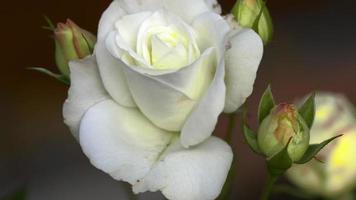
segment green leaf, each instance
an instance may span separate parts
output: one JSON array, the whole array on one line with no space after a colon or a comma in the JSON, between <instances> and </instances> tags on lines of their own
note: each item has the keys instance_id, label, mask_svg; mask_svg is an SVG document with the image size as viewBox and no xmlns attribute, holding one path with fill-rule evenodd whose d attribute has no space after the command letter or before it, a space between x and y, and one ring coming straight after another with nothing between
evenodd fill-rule
<instances>
[{"instance_id":1,"label":"green leaf","mask_svg":"<svg viewBox=\"0 0 356 200\"><path fill-rule=\"evenodd\" d=\"M269 172L271 176L279 176L281 175L292 166L293 161L291 159L288 153L288 147L290 143L292 138L290 138L288 143L287 144L281 151L267 159L267 167Z\"/></svg>"},{"instance_id":2,"label":"green leaf","mask_svg":"<svg viewBox=\"0 0 356 200\"><path fill-rule=\"evenodd\" d=\"M313 93L304 103L299 109L299 113L305 121L309 128L311 128L313 124L315 113L315 93Z\"/></svg>"},{"instance_id":3,"label":"green leaf","mask_svg":"<svg viewBox=\"0 0 356 200\"><path fill-rule=\"evenodd\" d=\"M52 72L47 69L38 67L34 67L32 68L28 68L28 69L40 72L54 78L63 83L67 85L70 85L70 80L69 78L65 76L60 74L56 74Z\"/></svg>"},{"instance_id":4,"label":"green leaf","mask_svg":"<svg viewBox=\"0 0 356 200\"><path fill-rule=\"evenodd\" d=\"M258 118L260 125L264 119L268 116L271 110L275 105L275 104L272 92L270 86L268 86L268 87L265 91L262 96L259 105L258 114Z\"/></svg>"},{"instance_id":5,"label":"green leaf","mask_svg":"<svg viewBox=\"0 0 356 200\"><path fill-rule=\"evenodd\" d=\"M312 159L327 145L334 140L342 136L343 135L340 135L333 137L319 144L314 144L309 146L306 152L302 158L298 161L294 163L300 164L304 164L308 162Z\"/></svg>"},{"instance_id":6,"label":"green leaf","mask_svg":"<svg viewBox=\"0 0 356 200\"><path fill-rule=\"evenodd\" d=\"M243 123L242 127L245 140L247 144L248 144L252 151L258 154L261 154L262 156L262 153L258 145L257 140L257 135L249 128L247 124Z\"/></svg>"}]
</instances>

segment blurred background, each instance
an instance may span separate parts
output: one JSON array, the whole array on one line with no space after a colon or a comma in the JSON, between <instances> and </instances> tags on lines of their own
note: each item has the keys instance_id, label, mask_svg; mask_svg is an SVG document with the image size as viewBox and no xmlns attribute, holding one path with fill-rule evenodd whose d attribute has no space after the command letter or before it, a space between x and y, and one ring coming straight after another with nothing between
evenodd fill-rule
<instances>
[{"instance_id":1,"label":"blurred background","mask_svg":"<svg viewBox=\"0 0 356 200\"><path fill-rule=\"evenodd\" d=\"M1 36L1 50L0 112L0 197L24 186L28 200L57 200L83 199L88 200L107 199L125 199L125 190L119 182L113 181L110 177L91 166L62 120L62 104L66 98L67 88L62 84L42 74L27 70L26 67L41 66L55 71L54 56L54 46L51 33L41 28L45 23L43 15L47 15L55 22L65 21L68 16L82 27L95 33L100 16L111 0L90 1L84 0L33 0L31 1L3 1L0 8ZM315 90L324 90L344 93L356 104L356 2L352 0L272 0L267 3L275 25L275 33L272 43L266 48L263 60L258 74L254 92L249 100L250 114L254 116L258 101L263 90L271 83L278 101L291 101ZM238 153L238 161L236 182L234 186L232 199L257 199L266 178L263 159L253 154L243 142L240 131L236 130L235 140ZM225 10L230 10L235 0L219 0ZM218 133L223 133L226 125L226 117L222 116L218 129ZM160 194L143 194L141 199L161 199Z\"/></svg>"}]
</instances>

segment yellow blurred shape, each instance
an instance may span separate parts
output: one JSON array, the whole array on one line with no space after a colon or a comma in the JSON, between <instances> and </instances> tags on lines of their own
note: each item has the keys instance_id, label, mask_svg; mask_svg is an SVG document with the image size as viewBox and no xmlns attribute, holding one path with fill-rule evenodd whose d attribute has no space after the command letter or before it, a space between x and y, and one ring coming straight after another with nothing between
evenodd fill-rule
<instances>
[{"instance_id":1,"label":"yellow blurred shape","mask_svg":"<svg viewBox=\"0 0 356 200\"><path fill-rule=\"evenodd\" d=\"M333 112L334 107L329 105L322 105L324 106L320 106L316 111L315 120L319 122L322 121L326 121L332 114L332 110Z\"/></svg>"},{"instance_id":2,"label":"yellow blurred shape","mask_svg":"<svg viewBox=\"0 0 356 200\"><path fill-rule=\"evenodd\" d=\"M347 132L340 138L335 147L331 153L327 165L327 173L329 175L326 187L328 192L343 190L355 185L354 184L356 176L356 126Z\"/></svg>"}]
</instances>

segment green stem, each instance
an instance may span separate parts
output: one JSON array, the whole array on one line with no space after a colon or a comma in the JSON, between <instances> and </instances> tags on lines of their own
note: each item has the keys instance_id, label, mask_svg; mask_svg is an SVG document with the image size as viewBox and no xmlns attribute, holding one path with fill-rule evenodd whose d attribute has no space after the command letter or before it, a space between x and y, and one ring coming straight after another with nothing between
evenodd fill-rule
<instances>
[{"instance_id":1,"label":"green stem","mask_svg":"<svg viewBox=\"0 0 356 200\"><path fill-rule=\"evenodd\" d=\"M267 183L264 189L260 198L260 200L268 200L273 188L273 187L276 182L278 178L278 176L275 176L269 175L267 181Z\"/></svg>"},{"instance_id":2,"label":"green stem","mask_svg":"<svg viewBox=\"0 0 356 200\"><path fill-rule=\"evenodd\" d=\"M226 181L223 188L222 192L217 200L225 200L229 199L232 190L235 177L236 173L236 164L237 162L234 156L230 170ZM233 142L233 135L236 125L236 120L237 116L236 113L233 113L229 115L229 119L226 136L225 137L225 141L234 148L233 147L232 140Z\"/></svg>"},{"instance_id":3,"label":"green stem","mask_svg":"<svg viewBox=\"0 0 356 200\"><path fill-rule=\"evenodd\" d=\"M236 163L237 163L236 159L233 159L232 165L229 172L227 179L225 183L222 191L218 199L216 200L226 200L230 197L233 186L234 180L236 173Z\"/></svg>"},{"instance_id":4,"label":"green stem","mask_svg":"<svg viewBox=\"0 0 356 200\"><path fill-rule=\"evenodd\" d=\"M228 125L227 132L225 140L228 144L232 145L233 134L236 126L236 120L237 116L236 113L233 113L229 115L229 120Z\"/></svg>"}]
</instances>

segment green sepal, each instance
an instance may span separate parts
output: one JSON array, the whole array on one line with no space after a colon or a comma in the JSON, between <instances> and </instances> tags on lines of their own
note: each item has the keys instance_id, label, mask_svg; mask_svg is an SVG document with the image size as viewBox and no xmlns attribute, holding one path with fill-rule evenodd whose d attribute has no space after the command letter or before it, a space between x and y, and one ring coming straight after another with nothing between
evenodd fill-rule
<instances>
[{"instance_id":1,"label":"green sepal","mask_svg":"<svg viewBox=\"0 0 356 200\"><path fill-rule=\"evenodd\" d=\"M237 0L231 12L241 27L253 29L261 38L264 44L266 45L272 40L274 30L271 16L266 5L266 1L262 0Z\"/></svg>"},{"instance_id":2,"label":"green sepal","mask_svg":"<svg viewBox=\"0 0 356 200\"><path fill-rule=\"evenodd\" d=\"M39 67L31 67L33 68L29 68L27 69L32 70L40 72L49 76L56 79L57 80L69 86L70 84L70 80L67 76L59 74L54 73L50 71L47 69Z\"/></svg>"},{"instance_id":3,"label":"green sepal","mask_svg":"<svg viewBox=\"0 0 356 200\"><path fill-rule=\"evenodd\" d=\"M281 175L286 171L292 166L293 162L288 153L288 147L290 143L292 138L290 138L288 142L284 148L281 151L274 155L268 158L267 157L266 163L267 161L267 166L269 173L272 177L277 177Z\"/></svg>"},{"instance_id":4,"label":"green sepal","mask_svg":"<svg viewBox=\"0 0 356 200\"><path fill-rule=\"evenodd\" d=\"M334 140L342 136L343 135L339 135L334 137L333 137L319 144L314 144L309 146L306 152L300 160L295 162L295 163L300 164L304 164L308 162L312 159L327 145Z\"/></svg>"},{"instance_id":5,"label":"green sepal","mask_svg":"<svg viewBox=\"0 0 356 200\"><path fill-rule=\"evenodd\" d=\"M258 32L259 24L260 21L262 16L265 11L264 10L266 9L266 5L264 1L262 0L256 0L261 6L260 10L252 26L252 29L256 31L257 32Z\"/></svg>"},{"instance_id":6,"label":"green sepal","mask_svg":"<svg viewBox=\"0 0 356 200\"><path fill-rule=\"evenodd\" d=\"M302 104L298 110L299 113L305 121L309 128L311 128L313 124L315 113L315 93L314 93L304 102L303 106Z\"/></svg>"},{"instance_id":7,"label":"green sepal","mask_svg":"<svg viewBox=\"0 0 356 200\"><path fill-rule=\"evenodd\" d=\"M258 115L258 120L260 124L261 124L264 119L268 116L272 108L273 109L275 106L275 104L273 96L270 85L269 85L265 91L262 96L259 104Z\"/></svg>"},{"instance_id":8,"label":"green sepal","mask_svg":"<svg viewBox=\"0 0 356 200\"><path fill-rule=\"evenodd\" d=\"M246 142L253 152L257 153L258 154L263 155L263 154L258 145L257 138L257 134L252 131L245 122L242 126L243 131L242 131L244 135L244 138Z\"/></svg>"},{"instance_id":9,"label":"green sepal","mask_svg":"<svg viewBox=\"0 0 356 200\"><path fill-rule=\"evenodd\" d=\"M272 18L266 5L266 2L263 0L259 0L261 5L261 12L259 15L258 20L257 22L257 18L254 26L255 26L254 30L258 30L258 34L259 34L265 46L272 40L274 32L274 27L273 23Z\"/></svg>"},{"instance_id":10,"label":"green sepal","mask_svg":"<svg viewBox=\"0 0 356 200\"><path fill-rule=\"evenodd\" d=\"M42 28L47 30L54 31L55 31L56 28L55 28L54 24L50 18L47 16L45 15L43 16L46 22L47 22L47 26L43 26Z\"/></svg>"}]
</instances>

